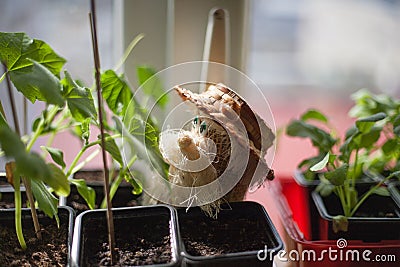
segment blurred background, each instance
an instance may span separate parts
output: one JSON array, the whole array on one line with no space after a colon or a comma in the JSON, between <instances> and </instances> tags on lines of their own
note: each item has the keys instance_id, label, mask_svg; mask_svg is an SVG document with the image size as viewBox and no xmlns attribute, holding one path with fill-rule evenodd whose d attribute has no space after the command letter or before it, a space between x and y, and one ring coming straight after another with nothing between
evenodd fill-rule
<instances>
[{"instance_id":1,"label":"blurred background","mask_svg":"<svg viewBox=\"0 0 400 267\"><path fill-rule=\"evenodd\" d=\"M135 70L136 65L147 64L159 70L178 63L202 59L209 10L214 7L225 8L229 14L230 38L229 64L245 73L258 85L268 101L274 117L278 135L277 150L273 167L279 175L291 174L303 155L309 153L310 145L301 141L290 139L281 134L283 128L292 118L296 118L308 108L316 108L326 112L337 129L345 128L351 120L346 115L352 103L349 95L361 88L367 88L375 92L383 92L400 96L400 34L400 0L265 0L237 1L221 0L96 0L99 31L99 41L102 69L113 68L133 38L142 32L145 36L129 56L124 70L133 87L137 86ZM88 19L89 1L75 0L1 0L0 5L0 31L23 31L33 38L41 39L47 42L62 56L68 60L66 69L89 86L93 83L93 63ZM257 112L269 108L255 99L251 92L240 92ZM40 103L29 106L28 119L36 116L41 107ZM0 97L6 108L8 99L4 89L5 84L0 83ZM63 137L58 140L61 147L71 147L70 143Z\"/></svg>"}]
</instances>

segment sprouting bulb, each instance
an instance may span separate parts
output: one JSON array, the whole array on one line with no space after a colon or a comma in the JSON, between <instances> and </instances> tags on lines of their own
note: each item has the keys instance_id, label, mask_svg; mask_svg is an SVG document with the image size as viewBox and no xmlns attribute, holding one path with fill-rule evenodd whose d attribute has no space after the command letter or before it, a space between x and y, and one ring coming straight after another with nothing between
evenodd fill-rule
<instances>
[{"instance_id":1,"label":"sprouting bulb","mask_svg":"<svg viewBox=\"0 0 400 267\"><path fill-rule=\"evenodd\" d=\"M201 123L199 129L199 133L203 136L205 136L207 132L207 125L205 121L204 121L202 122Z\"/></svg>"}]
</instances>

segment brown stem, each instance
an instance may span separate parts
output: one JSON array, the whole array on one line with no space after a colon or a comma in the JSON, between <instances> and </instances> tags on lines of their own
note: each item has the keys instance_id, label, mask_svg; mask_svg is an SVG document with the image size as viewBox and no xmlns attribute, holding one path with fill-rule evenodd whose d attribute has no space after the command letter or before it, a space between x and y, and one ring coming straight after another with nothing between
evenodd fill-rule
<instances>
[{"instance_id":1,"label":"brown stem","mask_svg":"<svg viewBox=\"0 0 400 267\"><path fill-rule=\"evenodd\" d=\"M30 182L30 180L24 177L23 176L22 180L25 186L25 190L30 206L33 221L36 234L37 238L41 239L40 225L38 219L34 199ZM15 101L12 89L10 78L8 72L7 68L4 64L4 67L6 74L7 87L10 100L10 102L13 118L15 130L18 135L21 136L19 125L18 117L15 105Z\"/></svg>"},{"instance_id":2,"label":"brown stem","mask_svg":"<svg viewBox=\"0 0 400 267\"><path fill-rule=\"evenodd\" d=\"M40 226L37 214L35 205L35 201L33 197L31 186L31 181L28 179L24 177L23 176L22 180L25 186L26 193L30 206L31 213L34 225L36 235L39 240L43 239L42 238Z\"/></svg>"},{"instance_id":3,"label":"brown stem","mask_svg":"<svg viewBox=\"0 0 400 267\"><path fill-rule=\"evenodd\" d=\"M106 198L107 208L107 213L108 235L110 251L111 261L112 266L115 259L115 238L113 217L112 210L112 206L109 193L110 191L109 178L109 173L107 163L107 159L105 147L104 127L103 114L101 89L100 76L100 61L97 37L96 15L95 6L95 1L91 0L91 12L89 16L91 28L93 51L94 57L96 89L97 93L100 130L101 142L102 153L102 157L104 169L104 189Z\"/></svg>"}]
</instances>

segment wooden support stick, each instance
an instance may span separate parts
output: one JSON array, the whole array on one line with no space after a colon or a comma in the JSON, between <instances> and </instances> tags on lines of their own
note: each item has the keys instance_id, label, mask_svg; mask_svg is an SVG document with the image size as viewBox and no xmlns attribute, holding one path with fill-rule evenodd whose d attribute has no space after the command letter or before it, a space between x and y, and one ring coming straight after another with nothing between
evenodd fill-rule
<instances>
[{"instance_id":1,"label":"wooden support stick","mask_svg":"<svg viewBox=\"0 0 400 267\"><path fill-rule=\"evenodd\" d=\"M104 169L104 190L106 198L107 208L107 215L108 235L111 261L112 266L115 259L115 238L113 217L112 210L112 206L109 191L110 187L109 182L109 173L107 163L107 157L105 147L104 129L103 116L103 104L101 92L100 73L100 61L98 45L97 37L96 14L95 5L95 1L91 0L91 12L89 16L91 28L93 50L95 70L95 78L97 95L98 103L98 110L100 129L101 143L102 153L102 157Z\"/></svg>"}]
</instances>

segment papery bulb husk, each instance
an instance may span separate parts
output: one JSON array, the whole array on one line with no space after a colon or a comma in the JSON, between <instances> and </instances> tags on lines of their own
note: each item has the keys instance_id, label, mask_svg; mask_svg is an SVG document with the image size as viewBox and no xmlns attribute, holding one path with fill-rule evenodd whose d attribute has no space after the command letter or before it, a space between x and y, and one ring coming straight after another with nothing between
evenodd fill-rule
<instances>
[{"instance_id":1,"label":"papery bulb husk","mask_svg":"<svg viewBox=\"0 0 400 267\"><path fill-rule=\"evenodd\" d=\"M233 138L237 138L238 143L244 147L249 148L249 154L246 168L242 176L239 181L230 192L223 197L224 201L232 202L244 200L246 194L250 186L261 185L266 179L270 180L274 179L273 170L268 167L264 157L269 149L273 144L275 137L272 131L260 117L255 113L251 109L242 98L223 84L219 84L209 87L206 91L200 94L194 93L184 88L179 87L175 87L175 89L184 101L188 101L194 104L201 113L205 114L211 118L221 121L233 119L238 116L246 129L246 133L236 133L234 125L229 131L234 134ZM215 166L218 174L223 173L225 164L218 163L213 165ZM223 127L231 127L229 123L224 123Z\"/></svg>"}]
</instances>

